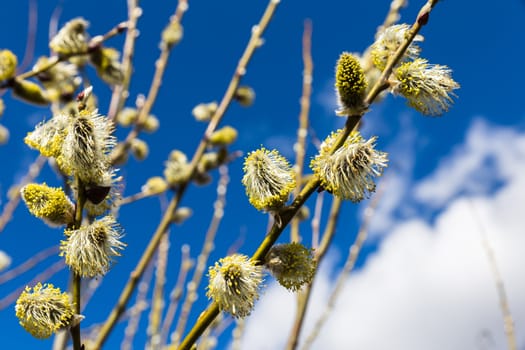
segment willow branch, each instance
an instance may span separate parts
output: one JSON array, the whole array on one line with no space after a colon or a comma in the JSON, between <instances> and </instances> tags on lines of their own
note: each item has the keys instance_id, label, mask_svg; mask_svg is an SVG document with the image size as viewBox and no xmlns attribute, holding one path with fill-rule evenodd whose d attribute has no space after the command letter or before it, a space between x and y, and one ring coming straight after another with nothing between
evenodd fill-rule
<instances>
[{"instance_id":1,"label":"willow branch","mask_svg":"<svg viewBox=\"0 0 525 350\"><path fill-rule=\"evenodd\" d=\"M503 279L499 270L494 251L489 241L487 233L485 228L482 224L481 218L476 209L473 202L469 201L472 210L476 218L475 222L477 223L482 246L490 267L492 275L497 291L500 309L503 319L504 325L504 329L507 341L508 350L518 350L513 318L511 313Z\"/></svg>"},{"instance_id":2,"label":"willow branch","mask_svg":"<svg viewBox=\"0 0 525 350\"><path fill-rule=\"evenodd\" d=\"M36 36L38 20L38 6L36 0L29 0L28 19L28 30L26 44L24 52L24 56L20 64L19 69L24 71L29 65L32 61L34 56Z\"/></svg>"},{"instance_id":3,"label":"willow branch","mask_svg":"<svg viewBox=\"0 0 525 350\"><path fill-rule=\"evenodd\" d=\"M335 231L342 203L341 199L334 197L328 221L320 246L315 250L316 268L315 274L318 272L320 264L326 253L335 234ZM296 349L298 344L299 339L310 298L315 275L314 275L314 279L306 286L304 290L300 292L298 299L298 309L296 313L296 317L288 341L286 349L291 350Z\"/></svg>"},{"instance_id":4,"label":"willow branch","mask_svg":"<svg viewBox=\"0 0 525 350\"><path fill-rule=\"evenodd\" d=\"M153 293L148 327L147 331L149 340L149 349L155 349L159 348L160 336L160 329L162 317L162 312L164 305L164 295L166 280L166 273L168 260L169 244L170 246L169 235L165 234L162 239L157 251L157 262L155 272L155 281Z\"/></svg>"},{"instance_id":5,"label":"willow branch","mask_svg":"<svg viewBox=\"0 0 525 350\"><path fill-rule=\"evenodd\" d=\"M77 200L75 210L75 220L71 228L75 229L79 229L82 223L84 205L86 201L86 195L83 182L78 178L76 179L77 193ZM72 275L71 292L73 300L73 304L75 309L75 314L80 315L81 311L81 276L72 270ZM80 322L69 329L73 340L73 350L81 350L81 346Z\"/></svg>"},{"instance_id":6,"label":"willow branch","mask_svg":"<svg viewBox=\"0 0 525 350\"><path fill-rule=\"evenodd\" d=\"M5 227L10 220L20 201L20 193L19 189L25 185L33 181L40 173L43 167L47 160L47 158L43 156L38 156L35 160L30 166L28 172L20 182L19 184L15 185L10 189L9 194L10 199L8 203L4 206L2 213L0 216L0 232L2 232Z\"/></svg>"},{"instance_id":7,"label":"willow branch","mask_svg":"<svg viewBox=\"0 0 525 350\"><path fill-rule=\"evenodd\" d=\"M165 345L167 341L167 337L177 310L178 304L182 296L184 283L185 283L188 271L192 268L194 264L189 254L190 250L190 245L183 245L181 249L181 261L177 281L174 287L170 293L170 302L168 306L165 318L163 322L161 333L161 337L160 344Z\"/></svg>"},{"instance_id":8,"label":"willow branch","mask_svg":"<svg viewBox=\"0 0 525 350\"><path fill-rule=\"evenodd\" d=\"M53 255L56 255L59 251L59 245L54 246L50 247L43 250L31 257L21 264L7 271L0 275L0 285L16 277L29 270L35 266L42 261Z\"/></svg>"},{"instance_id":9,"label":"willow branch","mask_svg":"<svg viewBox=\"0 0 525 350\"><path fill-rule=\"evenodd\" d=\"M142 314L148 307L148 294L150 285L153 278L153 272L154 268L153 264L149 264L138 286L138 292L132 307L130 307L126 313L125 317L122 317L120 321L122 321L127 318L127 325L124 332L125 336L121 343L120 350L128 350L133 349L133 341L139 327Z\"/></svg>"},{"instance_id":10,"label":"willow branch","mask_svg":"<svg viewBox=\"0 0 525 350\"><path fill-rule=\"evenodd\" d=\"M82 51L76 52L66 55L59 55L53 56L44 64L38 67L38 69L33 69L21 74L20 74L13 78L4 82L0 85L0 89L4 88L9 87L10 82L14 80L24 80L33 77L46 71L50 69L59 63L66 61L72 57L81 56L88 54L92 51L100 47L101 44L115 36L123 32L127 27L126 22L122 22L114 27L109 31L103 35L93 37L88 44L88 47L86 51Z\"/></svg>"},{"instance_id":11,"label":"willow branch","mask_svg":"<svg viewBox=\"0 0 525 350\"><path fill-rule=\"evenodd\" d=\"M110 120L114 120L119 111L121 110L129 94L128 90L133 70L132 61L135 44L138 34L137 27L137 23L142 11L138 4L138 0L128 0L128 16L127 25L128 29L126 35L123 50L122 65L123 79L122 83L116 86L113 91L107 116Z\"/></svg>"},{"instance_id":12,"label":"willow branch","mask_svg":"<svg viewBox=\"0 0 525 350\"><path fill-rule=\"evenodd\" d=\"M327 305L322 315L316 322L315 326L303 345L303 350L309 349L313 342L316 338L333 308L337 299L341 293L345 282L356 263L358 257L362 247L368 235L369 226L373 215L381 197L383 192L382 190L378 190L370 204L365 210L364 214L363 221L354 242L350 248L348 256L342 271L339 275L335 286L328 300ZM320 251L323 256L326 252L326 248ZM328 247L329 243L324 245Z\"/></svg>"},{"instance_id":13,"label":"willow branch","mask_svg":"<svg viewBox=\"0 0 525 350\"><path fill-rule=\"evenodd\" d=\"M402 8L407 6L408 2L407 0L392 0L389 11L386 16L384 21L382 25L378 27L376 33L376 38L379 33L380 33L386 28L398 22L400 17L400 13L399 13L401 9Z\"/></svg>"},{"instance_id":14,"label":"willow branch","mask_svg":"<svg viewBox=\"0 0 525 350\"><path fill-rule=\"evenodd\" d=\"M308 134L309 118L310 102L312 90L313 70L313 62L311 52L312 24L310 20L304 20L304 29L302 41L302 55L304 68L303 71L303 80L302 95L300 101L301 108L299 118L299 127L297 133L297 141L295 145L296 157L295 166L296 180L299 185L302 182L306 144L306 138ZM300 242L299 219L293 219L291 226L291 242ZM300 187L298 186L294 191L295 196L299 193Z\"/></svg>"},{"instance_id":15,"label":"willow branch","mask_svg":"<svg viewBox=\"0 0 525 350\"><path fill-rule=\"evenodd\" d=\"M176 329L172 338L173 343L178 344L186 327L187 320L197 295L196 291L200 284L206 268L208 259L211 252L213 250L215 237L224 215L224 210L226 202L226 192L229 181L228 170L227 166L221 166L219 169L221 176L217 188L217 198L214 204L214 211L212 219L206 234L202 249L198 257L196 267L190 283L188 283L187 292L181 311Z\"/></svg>"},{"instance_id":16,"label":"willow branch","mask_svg":"<svg viewBox=\"0 0 525 350\"><path fill-rule=\"evenodd\" d=\"M113 164L128 151L132 141L137 138L142 128L152 109L158 94L173 45L160 45L161 52L155 64L156 68L154 74L147 97L140 109L134 128L129 133L124 141L116 147L111 155L111 159ZM175 13L170 17L170 22L181 22L184 14L188 8L187 0L179 0Z\"/></svg>"},{"instance_id":17,"label":"willow branch","mask_svg":"<svg viewBox=\"0 0 525 350\"><path fill-rule=\"evenodd\" d=\"M324 192L320 192L316 197L315 201L314 210L313 216L311 222L311 227L312 235L311 244L313 249L317 249L319 244L320 230L320 226L322 210L324 205Z\"/></svg>"}]
</instances>

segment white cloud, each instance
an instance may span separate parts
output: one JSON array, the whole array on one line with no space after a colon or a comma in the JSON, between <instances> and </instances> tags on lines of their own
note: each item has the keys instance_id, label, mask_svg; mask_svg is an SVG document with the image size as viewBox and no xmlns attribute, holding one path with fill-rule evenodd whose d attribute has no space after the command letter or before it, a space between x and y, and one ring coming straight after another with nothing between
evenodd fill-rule
<instances>
[{"instance_id":1,"label":"white cloud","mask_svg":"<svg viewBox=\"0 0 525 350\"><path fill-rule=\"evenodd\" d=\"M512 162L525 162L525 136L519 134L510 128L494 128L481 119L476 119L469 131L465 143L456 149L450 157L445 158L437 171L419 184L415 189L415 198L421 202L436 207L440 207L456 195L462 193L483 193L492 187L493 181L505 180L511 176L513 171Z\"/></svg>"},{"instance_id":2,"label":"white cloud","mask_svg":"<svg viewBox=\"0 0 525 350\"><path fill-rule=\"evenodd\" d=\"M525 265L523 223L522 217L525 206L525 179L522 175L525 170L525 135L509 129L496 127L477 121L470 130L465 144L457 149L420 187L419 198L426 202L430 200L430 184L433 180L442 190L434 191L444 206L432 223L417 219L394 223L391 233L381 241L378 250L369 258L362 269L351 274L347 281L342 295L314 345L313 349L401 349L405 350L482 349L503 349L507 347L495 284L480 238L480 225L484 228L494 252L506 289L509 303L515 322L519 348L525 347L525 282L522 269ZM242 349L282 349L290 329L295 308L295 300L291 294L276 285L270 285L248 322ZM306 323L306 336L325 305L333 282L329 273L331 263L327 260L315 290ZM474 175L488 169L504 183L496 192L481 192L475 197L465 183L482 182L481 188L485 189L485 182L494 179ZM486 157L492 157L493 164L487 168Z\"/></svg>"}]
</instances>

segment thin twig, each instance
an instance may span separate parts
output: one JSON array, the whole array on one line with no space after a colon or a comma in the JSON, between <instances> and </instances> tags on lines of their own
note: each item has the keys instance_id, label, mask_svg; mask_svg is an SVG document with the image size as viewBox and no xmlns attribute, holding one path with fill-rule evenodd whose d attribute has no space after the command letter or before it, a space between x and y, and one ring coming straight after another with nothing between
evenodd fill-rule
<instances>
[{"instance_id":1,"label":"thin twig","mask_svg":"<svg viewBox=\"0 0 525 350\"><path fill-rule=\"evenodd\" d=\"M53 37L57 34L59 21L63 9L62 6L62 0L54 9L50 18L48 32L48 41L51 41Z\"/></svg>"},{"instance_id":2,"label":"thin twig","mask_svg":"<svg viewBox=\"0 0 525 350\"><path fill-rule=\"evenodd\" d=\"M0 285L20 275L29 270L35 266L42 261L53 255L57 254L60 246L56 245L45 249L39 252L35 255L31 257L19 265L7 271L0 275Z\"/></svg>"},{"instance_id":3,"label":"thin twig","mask_svg":"<svg viewBox=\"0 0 525 350\"><path fill-rule=\"evenodd\" d=\"M142 12L141 8L138 5L138 0L128 0L128 14L127 29L123 50L122 65L123 79L122 83L116 86L113 91L107 116L109 120L115 120L116 116L123 106L129 94L128 90L133 70L132 61L136 39L138 35L137 26L137 22Z\"/></svg>"},{"instance_id":4,"label":"thin twig","mask_svg":"<svg viewBox=\"0 0 525 350\"><path fill-rule=\"evenodd\" d=\"M37 275L26 284L16 289L12 292L0 300L0 310L4 309L9 306L20 296L21 292L25 289L26 285L33 286L37 283L42 281L49 280L51 276L52 276L66 267L65 263L61 260L54 263L49 267L47 268L41 273Z\"/></svg>"},{"instance_id":5,"label":"thin twig","mask_svg":"<svg viewBox=\"0 0 525 350\"><path fill-rule=\"evenodd\" d=\"M38 67L38 69L32 69L24 73L19 74L14 78L7 80L0 85L0 89L9 87L13 80L24 80L33 77L46 71L50 69L59 63L67 60L73 57L82 56L88 54L93 50L98 49L102 43L123 32L126 28L127 23L123 22L117 25L101 36L96 36L88 43L88 47L86 51L80 51L65 55L58 55L50 57L48 61L44 64Z\"/></svg>"},{"instance_id":6,"label":"thin twig","mask_svg":"<svg viewBox=\"0 0 525 350\"><path fill-rule=\"evenodd\" d=\"M236 322L236 326L232 332L232 338L231 349L234 350L242 350L242 336L244 332L245 328L245 320L243 319L237 319Z\"/></svg>"},{"instance_id":7,"label":"thin twig","mask_svg":"<svg viewBox=\"0 0 525 350\"><path fill-rule=\"evenodd\" d=\"M313 342L316 338L333 308L337 299L341 293L345 282L356 263L358 257L362 247L367 238L369 226L373 215L381 197L382 197L383 191L381 187L374 196L368 207L365 209L362 223L355 240L349 250L349 253L343 269L338 277L334 288L329 298L325 309L323 313L316 322L311 333L307 338L302 348L304 350L309 349ZM323 255L326 253L326 248L321 250ZM329 247L328 243L320 246Z\"/></svg>"},{"instance_id":8,"label":"thin twig","mask_svg":"<svg viewBox=\"0 0 525 350\"><path fill-rule=\"evenodd\" d=\"M315 250L316 268L316 275L319 270L320 263L324 257L333 238L334 237L338 219L342 203L341 199L334 197L329 217L322 239L320 246ZM305 317L311 294L313 283L313 281L305 287L305 289L298 294L298 307L295 320L288 341L286 349L291 350L296 349L297 347L300 335L304 322Z\"/></svg>"},{"instance_id":9,"label":"thin twig","mask_svg":"<svg viewBox=\"0 0 525 350\"><path fill-rule=\"evenodd\" d=\"M29 66L33 59L35 46L37 26L38 22L38 8L36 0L29 0L28 21L28 30L25 50L24 51L24 56L22 61L18 68L20 70L25 70Z\"/></svg>"},{"instance_id":10,"label":"thin twig","mask_svg":"<svg viewBox=\"0 0 525 350\"><path fill-rule=\"evenodd\" d=\"M173 46L169 45L160 45L161 52L155 64L155 70L154 75L147 97L139 111L139 113L134 127L128 134L123 142L116 147L111 155L111 159L113 164L127 152L133 140L137 138L143 127L144 123L150 114L157 97L168 61ZM179 0L175 13L170 17L170 22L181 22L184 14L188 8L187 0Z\"/></svg>"},{"instance_id":11,"label":"thin twig","mask_svg":"<svg viewBox=\"0 0 525 350\"><path fill-rule=\"evenodd\" d=\"M10 191L10 199L8 203L4 206L2 213L0 216L0 232L2 232L5 227L10 220L20 201L20 191L14 189L18 188L18 189L31 182L39 175L43 167L47 160L47 158L43 156L38 156L35 160L30 166L28 172L20 182L20 183L12 187Z\"/></svg>"},{"instance_id":12,"label":"thin twig","mask_svg":"<svg viewBox=\"0 0 525 350\"><path fill-rule=\"evenodd\" d=\"M99 287L104 279L104 276L98 276L98 277L88 280L86 284L85 282L82 291L82 295L81 312L86 308L88 304L95 292Z\"/></svg>"},{"instance_id":13,"label":"thin twig","mask_svg":"<svg viewBox=\"0 0 525 350\"><path fill-rule=\"evenodd\" d=\"M273 225L256 251L250 258L258 264L262 264L265 256L287 226L293 217L308 198L320 186L320 181L317 176L313 176L294 200L291 205L285 208L279 213L280 217L280 222ZM408 47L422 27L427 23L429 15L432 9L438 1L436 0L429 0L421 9L414 23L411 28L410 34L390 59L387 64L381 76L365 98L365 105L370 105L380 93L388 87L387 80L391 74L394 67L404 54ZM188 350L195 342L202 333L213 321L219 313L219 309L216 303L212 303L206 310L201 313L199 318L182 343L179 350ZM362 115L349 115L345 124L345 127L334 142L330 150L330 155L341 147L349 135L360 122Z\"/></svg>"},{"instance_id":14,"label":"thin twig","mask_svg":"<svg viewBox=\"0 0 525 350\"><path fill-rule=\"evenodd\" d=\"M166 233L163 237L157 251L157 262L155 272L155 281L151 305L148 328L147 330L148 342L147 349L159 349L160 341L160 329L162 317L162 312L164 305L164 292L166 281L166 274L170 241L169 243L169 235Z\"/></svg>"},{"instance_id":15,"label":"thin twig","mask_svg":"<svg viewBox=\"0 0 525 350\"><path fill-rule=\"evenodd\" d=\"M312 239L312 248L317 249L319 243L320 231L320 227L321 217L324 201L325 193L321 192L316 197L314 208L314 213L311 221Z\"/></svg>"},{"instance_id":16,"label":"thin twig","mask_svg":"<svg viewBox=\"0 0 525 350\"><path fill-rule=\"evenodd\" d=\"M227 186L229 182L228 169L225 165L219 168L220 175L221 174L217 188L217 197L214 204L214 210L213 217L206 234L202 249L198 257L195 270L191 280L187 285L187 292L175 331L172 337L172 343L178 344L185 329L188 318L192 307L197 298L197 288L199 287L206 268L208 259L211 252L213 250L215 237L224 215L224 210L226 202L226 196Z\"/></svg>"},{"instance_id":17,"label":"thin twig","mask_svg":"<svg viewBox=\"0 0 525 350\"><path fill-rule=\"evenodd\" d=\"M221 318L217 318L215 324L215 328L213 329L212 336L215 339L217 339L230 327L234 320L233 318L224 318L224 316L221 320ZM217 347L217 343L216 341L214 345L211 341L211 345L209 349Z\"/></svg>"},{"instance_id":18,"label":"thin twig","mask_svg":"<svg viewBox=\"0 0 525 350\"><path fill-rule=\"evenodd\" d=\"M473 200L468 200L474 215L476 224L477 224L482 246L490 267L493 279L494 280L498 295L500 310L501 311L504 323L504 329L507 341L508 349L511 350L516 350L518 349L513 318L510 310L509 303L502 276L499 270L494 250L491 245L485 227L482 223L481 217L476 209Z\"/></svg>"},{"instance_id":19,"label":"thin twig","mask_svg":"<svg viewBox=\"0 0 525 350\"><path fill-rule=\"evenodd\" d=\"M183 245L181 248L181 261L177 281L174 287L170 293L170 302L168 306L165 318L163 322L161 333L161 339L160 344L165 345L167 341L167 337L177 310L179 302L182 296L183 292L183 286L186 280L187 274L189 270L193 267L194 263L190 257L189 253L190 251L190 245Z\"/></svg>"},{"instance_id":20,"label":"thin twig","mask_svg":"<svg viewBox=\"0 0 525 350\"><path fill-rule=\"evenodd\" d=\"M386 28L398 22L400 18L400 12L401 8L406 7L409 1L405 0L392 0L389 11L386 16L384 21L382 25L378 27L376 33L376 37Z\"/></svg>"},{"instance_id":21,"label":"thin twig","mask_svg":"<svg viewBox=\"0 0 525 350\"><path fill-rule=\"evenodd\" d=\"M143 191L139 192L124 198L118 201L118 205L119 207L150 197L159 194L155 193L147 192Z\"/></svg>"},{"instance_id":22,"label":"thin twig","mask_svg":"<svg viewBox=\"0 0 525 350\"><path fill-rule=\"evenodd\" d=\"M312 90L313 70L313 62L311 52L312 30L312 24L311 20L304 20L304 29L302 41L302 55L304 68L303 71L303 80L302 95L300 101L301 108L299 118L299 126L297 132L297 140L295 145L296 159L294 167L296 175L296 182L301 185L303 174L304 162L306 147L306 139L308 134L310 102ZM299 219L295 218L291 224L291 242L300 242ZM297 186L294 190L294 196L298 195L301 186Z\"/></svg>"},{"instance_id":23,"label":"thin twig","mask_svg":"<svg viewBox=\"0 0 525 350\"><path fill-rule=\"evenodd\" d=\"M149 264L147 269L143 276L139 284L137 296L135 300L134 306L130 307L127 313L128 319L127 318L128 323L124 332L125 336L121 343L121 349L126 350L133 349L133 341L138 329L142 313L147 309L148 301L147 303L149 287L153 278L153 272L154 268L153 264Z\"/></svg>"},{"instance_id":24,"label":"thin twig","mask_svg":"<svg viewBox=\"0 0 525 350\"><path fill-rule=\"evenodd\" d=\"M83 210L86 200L85 188L83 183L77 176L76 180L77 192L74 223L68 228L73 229L78 229L81 227L83 216ZM76 315L81 315L81 276L73 270L72 273L71 292ZM81 340L80 323L70 327L70 332L72 337L74 350L81 350L82 343Z\"/></svg>"}]
</instances>

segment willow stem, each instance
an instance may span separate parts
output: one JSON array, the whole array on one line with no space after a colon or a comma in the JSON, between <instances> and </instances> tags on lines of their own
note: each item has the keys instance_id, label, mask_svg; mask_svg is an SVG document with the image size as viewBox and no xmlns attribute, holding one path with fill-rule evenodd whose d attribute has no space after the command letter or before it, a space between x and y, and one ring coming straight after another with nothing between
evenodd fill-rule
<instances>
[{"instance_id":1,"label":"willow stem","mask_svg":"<svg viewBox=\"0 0 525 350\"><path fill-rule=\"evenodd\" d=\"M72 293L75 310L75 314L80 315L81 289L81 277L77 274L73 272L72 285ZM81 343L80 326L80 322L78 324L72 327L70 331L72 337L73 343L73 350L81 350Z\"/></svg>"},{"instance_id":2,"label":"willow stem","mask_svg":"<svg viewBox=\"0 0 525 350\"><path fill-rule=\"evenodd\" d=\"M364 212L363 220L354 242L350 247L347 259L343 268L336 281L335 286L328 300L327 305L323 313L316 323L312 331L306 340L302 349L304 350L309 349L325 322L334 306L337 299L340 294L346 280L348 276L354 267L362 247L368 236L368 230L372 217L381 197L382 197L383 189L379 189L371 202Z\"/></svg>"},{"instance_id":3,"label":"willow stem","mask_svg":"<svg viewBox=\"0 0 525 350\"><path fill-rule=\"evenodd\" d=\"M75 219L73 225L73 229L79 229L82 223L83 213L83 209L86 199L85 189L82 181L78 178L76 178L77 194L77 201L75 211ZM72 272L72 277L71 292L75 309L75 314L80 316L81 310L81 277L76 272ZM73 350L81 350L81 344L80 323L79 323L71 327L70 331L73 341Z\"/></svg>"},{"instance_id":4,"label":"willow stem","mask_svg":"<svg viewBox=\"0 0 525 350\"><path fill-rule=\"evenodd\" d=\"M84 52L76 52L71 54L65 55L53 56L44 64L37 69L33 69L24 73L18 75L10 81L14 79L21 80L27 79L33 77L50 69L59 63L66 61L70 58L78 56L82 56L87 54L96 47L100 47L101 44L111 38L123 32L127 27L126 22L122 22L114 27L109 31L103 35L94 37L88 44L88 49ZM5 88L9 86L9 80L0 85L0 89Z\"/></svg>"},{"instance_id":5,"label":"willow stem","mask_svg":"<svg viewBox=\"0 0 525 350\"><path fill-rule=\"evenodd\" d=\"M146 100L140 109L135 126L129 133L123 143L116 147L111 155L112 164L115 164L117 160L121 158L124 153L127 152L133 140L137 138L142 129L144 124L148 117L152 109L157 97L167 65L170 54L173 46L169 45L161 45L161 52L155 64L155 71ZM177 8L173 16L171 16L170 22L181 22L184 14L188 7L186 0L179 0ZM112 115L112 118L117 117Z\"/></svg>"},{"instance_id":6,"label":"willow stem","mask_svg":"<svg viewBox=\"0 0 525 350\"><path fill-rule=\"evenodd\" d=\"M475 217L475 221L478 226L481 243L486 257L488 261L496 288L498 296L500 309L503 319L503 323L507 344L508 350L517 350L518 348L515 332L514 322L510 308L509 303L503 279L499 269L494 250L491 245L488 236L487 231L484 226L481 217L476 209L474 202L470 199L469 203Z\"/></svg>"},{"instance_id":7,"label":"willow stem","mask_svg":"<svg viewBox=\"0 0 525 350\"><path fill-rule=\"evenodd\" d=\"M296 318L289 337L286 349L289 350L297 349L298 342L304 321L311 294L313 283L313 279L305 288L305 289L298 294L298 309L296 313ZM316 275L318 271L320 264L326 253L335 234L335 231L342 203L342 200L338 198L334 198L332 204L328 221L320 246L315 252L316 262Z\"/></svg>"},{"instance_id":8,"label":"willow stem","mask_svg":"<svg viewBox=\"0 0 525 350\"><path fill-rule=\"evenodd\" d=\"M303 72L303 80L302 95L300 101L301 108L299 118L299 127L297 133L297 141L295 145L296 153L295 169L296 175L296 181L299 185L302 183L306 144L306 140L308 132L309 120L310 98L311 100L313 73L313 64L311 52L312 24L310 20L304 20L304 29L302 41L303 50L302 54L304 67ZM291 226L291 242L300 242L299 219L293 219ZM294 195L298 194L300 190L300 186L297 186L294 191Z\"/></svg>"},{"instance_id":9,"label":"willow stem","mask_svg":"<svg viewBox=\"0 0 525 350\"><path fill-rule=\"evenodd\" d=\"M117 114L122 108L129 94L128 89L133 69L132 62L133 54L135 46L135 42L137 37L137 25L138 19L141 13L141 10L138 6L138 0L128 0L128 12L127 31L123 51L122 66L123 76L123 80L121 84L116 86L113 91L107 116L111 121L115 120Z\"/></svg>"},{"instance_id":10,"label":"willow stem","mask_svg":"<svg viewBox=\"0 0 525 350\"><path fill-rule=\"evenodd\" d=\"M182 335L185 329L187 320L193 305L196 300L196 290L199 286L205 271L208 259L214 247L214 241L220 224L223 218L226 201L226 196L227 186L229 182L228 169L225 165L218 168L221 175L217 188L217 198L213 205L214 209L213 217L208 228L201 251L197 259L197 263L190 283L188 283L187 291L173 338L178 342Z\"/></svg>"}]
</instances>

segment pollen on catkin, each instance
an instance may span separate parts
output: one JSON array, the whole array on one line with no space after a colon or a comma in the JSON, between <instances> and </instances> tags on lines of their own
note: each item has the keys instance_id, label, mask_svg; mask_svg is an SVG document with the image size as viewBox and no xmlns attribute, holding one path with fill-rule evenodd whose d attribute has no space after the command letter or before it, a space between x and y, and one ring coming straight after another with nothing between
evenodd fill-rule
<instances>
[{"instance_id":1,"label":"pollen on catkin","mask_svg":"<svg viewBox=\"0 0 525 350\"><path fill-rule=\"evenodd\" d=\"M120 241L122 234L122 230L113 216L106 216L101 219L96 220L92 223L74 230L65 230L66 240L62 241L60 248L61 252L60 255L65 257L65 262L74 272L83 277L92 277L105 275L110 267L114 257L120 256L120 251L127 245Z\"/></svg>"},{"instance_id":2,"label":"pollen on catkin","mask_svg":"<svg viewBox=\"0 0 525 350\"><path fill-rule=\"evenodd\" d=\"M360 65L359 60L357 57L347 52L343 52L340 56L337 62L335 77L335 85L338 96L340 108L336 112L337 115L344 116L359 114L363 113L366 109L364 102L365 92L367 87L367 83L364 72Z\"/></svg>"},{"instance_id":3,"label":"pollen on catkin","mask_svg":"<svg viewBox=\"0 0 525 350\"><path fill-rule=\"evenodd\" d=\"M66 225L72 222L74 217L74 206L65 193L61 188L56 188L50 187L45 184L38 184L32 183L25 186L21 189L21 196L31 214L41 219L50 226L57 226Z\"/></svg>"},{"instance_id":4,"label":"pollen on catkin","mask_svg":"<svg viewBox=\"0 0 525 350\"><path fill-rule=\"evenodd\" d=\"M57 331L65 327L69 326L74 317L74 305L70 300L68 293L62 292L51 284L43 284L39 283L32 288L26 287L18 298L15 307L16 315L19 320L20 325L36 338L43 339L47 338Z\"/></svg>"},{"instance_id":5,"label":"pollen on catkin","mask_svg":"<svg viewBox=\"0 0 525 350\"><path fill-rule=\"evenodd\" d=\"M67 55L87 53L88 45L88 35L86 31L89 24L85 19L78 17L67 22L51 40L49 44L50 49L57 54Z\"/></svg>"},{"instance_id":6,"label":"pollen on catkin","mask_svg":"<svg viewBox=\"0 0 525 350\"><path fill-rule=\"evenodd\" d=\"M277 280L281 285L291 291L297 291L304 285L310 283L314 277L316 266L312 256L312 250L298 243L289 243L287 244L279 244L272 247L266 256L265 261L265 266Z\"/></svg>"},{"instance_id":7,"label":"pollen on catkin","mask_svg":"<svg viewBox=\"0 0 525 350\"><path fill-rule=\"evenodd\" d=\"M349 136L343 145L332 154L330 152L337 135L341 130L336 133L332 133L323 143L319 154L311 161L310 166L314 172L319 177L323 188L341 199L350 200L354 202L358 202L368 197L370 193L375 191L375 185L374 178L382 174L383 168L387 166L387 153L375 150L375 145L376 137L373 137L365 142L359 132L355 131Z\"/></svg>"},{"instance_id":8,"label":"pollen on catkin","mask_svg":"<svg viewBox=\"0 0 525 350\"><path fill-rule=\"evenodd\" d=\"M245 159L243 170L244 174L242 181L244 186L250 203L258 210L267 211L275 210L283 206L296 185L295 173L286 159L276 150L270 151L264 148L250 152Z\"/></svg>"},{"instance_id":9,"label":"pollen on catkin","mask_svg":"<svg viewBox=\"0 0 525 350\"><path fill-rule=\"evenodd\" d=\"M374 43L372 44L370 53L374 64L379 70L383 71L389 59L396 51L407 39L410 33L410 26L406 24L397 24L384 28L381 32ZM402 63L413 60L419 56L421 49L416 43L423 41L423 36L417 34L398 63Z\"/></svg>"},{"instance_id":10,"label":"pollen on catkin","mask_svg":"<svg viewBox=\"0 0 525 350\"><path fill-rule=\"evenodd\" d=\"M451 78L451 70L446 66L429 64L427 60L419 58L413 61L404 63L394 70L395 81L392 89L394 93L402 94L408 101L408 105L425 115L434 116L439 116L448 111L453 102L452 97L456 96L452 91L460 87L458 83Z\"/></svg>"},{"instance_id":11,"label":"pollen on catkin","mask_svg":"<svg viewBox=\"0 0 525 350\"><path fill-rule=\"evenodd\" d=\"M67 128L69 121L69 116L62 114L58 114L46 122L42 122L36 126L34 131L28 133L24 140L28 146L39 151L44 156L57 158L61 156L63 142L67 133Z\"/></svg>"},{"instance_id":12,"label":"pollen on catkin","mask_svg":"<svg viewBox=\"0 0 525 350\"><path fill-rule=\"evenodd\" d=\"M225 311L237 318L243 318L249 315L254 308L254 304L259 296L259 289L263 281L263 277L262 266L256 266L246 255L238 254L234 254L221 259L213 266L209 268L209 282L206 295L213 300L221 310Z\"/></svg>"}]
</instances>

